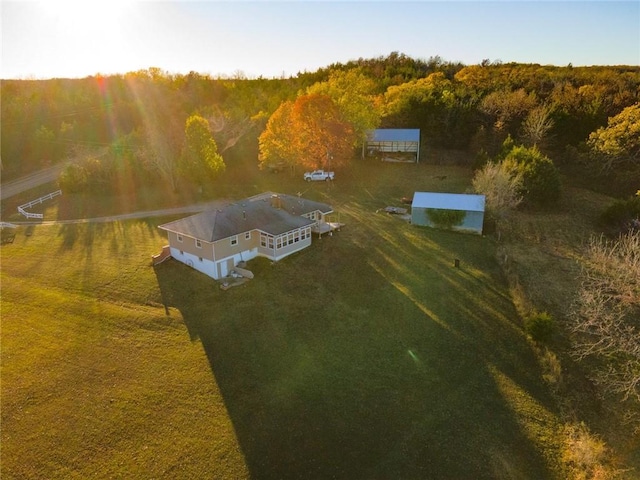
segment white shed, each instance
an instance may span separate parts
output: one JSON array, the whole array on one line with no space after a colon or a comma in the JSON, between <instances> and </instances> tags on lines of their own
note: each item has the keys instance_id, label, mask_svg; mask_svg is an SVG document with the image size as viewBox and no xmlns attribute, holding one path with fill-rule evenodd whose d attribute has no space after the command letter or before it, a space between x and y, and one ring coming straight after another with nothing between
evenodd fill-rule
<instances>
[{"instance_id":1,"label":"white shed","mask_svg":"<svg viewBox=\"0 0 640 480\"><path fill-rule=\"evenodd\" d=\"M426 192L415 192L413 199L411 211L411 224L442 228L448 228L454 230L482 234L483 228L485 205L485 195Z\"/></svg>"}]
</instances>

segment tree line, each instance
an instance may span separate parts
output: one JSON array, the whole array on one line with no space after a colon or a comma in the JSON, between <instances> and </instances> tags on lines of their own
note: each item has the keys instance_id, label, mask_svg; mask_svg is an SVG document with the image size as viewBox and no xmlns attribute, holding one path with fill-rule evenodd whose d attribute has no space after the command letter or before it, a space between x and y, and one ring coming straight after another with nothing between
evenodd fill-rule
<instances>
[{"instance_id":1,"label":"tree line","mask_svg":"<svg viewBox=\"0 0 640 480\"><path fill-rule=\"evenodd\" d=\"M638 105L640 98L640 69L636 66L604 66L582 67L490 62L467 66L433 57L421 61L393 51L389 56L360 59L285 78L215 78L194 72L176 75L154 68L120 75L94 76L82 79L8 80L1 83L2 173L8 179L98 148L108 149L108 154L97 161L125 171L137 182L188 180L183 163L187 148L186 121L195 115L205 120L218 151L228 164L236 147L260 142L260 162L321 166L329 161L336 168L350 161L368 128L420 128L424 149L439 148L469 151L480 165L499 154L507 137L526 148L535 148L562 167L619 193L635 193L639 174Z\"/></svg>"}]
</instances>

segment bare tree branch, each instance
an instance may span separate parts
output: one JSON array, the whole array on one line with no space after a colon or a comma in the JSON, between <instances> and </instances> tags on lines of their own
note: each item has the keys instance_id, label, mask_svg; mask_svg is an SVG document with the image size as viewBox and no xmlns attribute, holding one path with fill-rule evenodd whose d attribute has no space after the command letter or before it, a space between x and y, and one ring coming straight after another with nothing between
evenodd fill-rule
<instances>
[{"instance_id":1,"label":"bare tree branch","mask_svg":"<svg viewBox=\"0 0 640 480\"><path fill-rule=\"evenodd\" d=\"M587 249L586 266L583 272L582 284L572 312L572 328L575 338L573 353L576 358L581 359L594 356L598 358L602 366L595 371L594 378L606 391L622 395L624 399L634 398L640 402L640 304L640 232L631 232L612 242L601 237L592 239Z\"/></svg>"}]
</instances>

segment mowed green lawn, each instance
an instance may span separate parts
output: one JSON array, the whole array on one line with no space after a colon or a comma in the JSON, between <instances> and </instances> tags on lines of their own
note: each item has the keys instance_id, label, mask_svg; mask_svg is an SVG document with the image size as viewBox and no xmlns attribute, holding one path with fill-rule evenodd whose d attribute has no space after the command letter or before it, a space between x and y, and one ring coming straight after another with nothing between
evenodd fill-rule
<instances>
[{"instance_id":1,"label":"mowed green lawn","mask_svg":"<svg viewBox=\"0 0 640 480\"><path fill-rule=\"evenodd\" d=\"M166 242L155 227L165 219L89 225L36 226L28 237L22 227L13 244L2 247L2 478L110 478L403 479L560 478L558 419L494 256L494 246L489 239L416 227L376 210L418 190L461 191L469 184L469 173L450 166L378 165L346 171L333 185L303 183L297 176L265 175L252 177L244 189L247 196L267 189L306 196L331 203L346 226L334 235L314 240L312 247L273 265L261 258L248 263L256 279L223 292L213 280L171 259L154 269L149 258ZM243 191L237 182L226 193Z\"/></svg>"},{"instance_id":2,"label":"mowed green lawn","mask_svg":"<svg viewBox=\"0 0 640 480\"><path fill-rule=\"evenodd\" d=\"M143 223L118 224L72 227L77 239L71 244L68 235L70 227L38 226L28 238L21 228L13 245L2 246L2 341L1 478L6 479L167 478L207 478L212 470L225 479L247 477L246 466L225 406L199 344L190 341L178 311L167 317L159 299L157 283L149 257L163 242L154 229Z\"/></svg>"}]
</instances>

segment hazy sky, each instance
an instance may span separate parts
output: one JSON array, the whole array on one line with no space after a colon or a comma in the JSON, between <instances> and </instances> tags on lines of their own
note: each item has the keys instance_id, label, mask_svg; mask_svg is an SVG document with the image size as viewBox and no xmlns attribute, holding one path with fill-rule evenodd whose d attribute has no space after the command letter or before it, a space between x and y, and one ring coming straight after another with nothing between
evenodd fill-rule
<instances>
[{"instance_id":1,"label":"hazy sky","mask_svg":"<svg viewBox=\"0 0 640 480\"><path fill-rule=\"evenodd\" d=\"M1 78L85 77L90 75L120 73L154 67L173 73L199 72L214 75L233 75L240 72L250 77L291 75L350 60L383 56L395 51L423 59L438 55L445 60L476 64L485 59L559 65L640 65L640 1L496 1L416 1L412 2L394 1L154 1L115 0L105 1L1 1L2 37Z\"/></svg>"}]
</instances>

